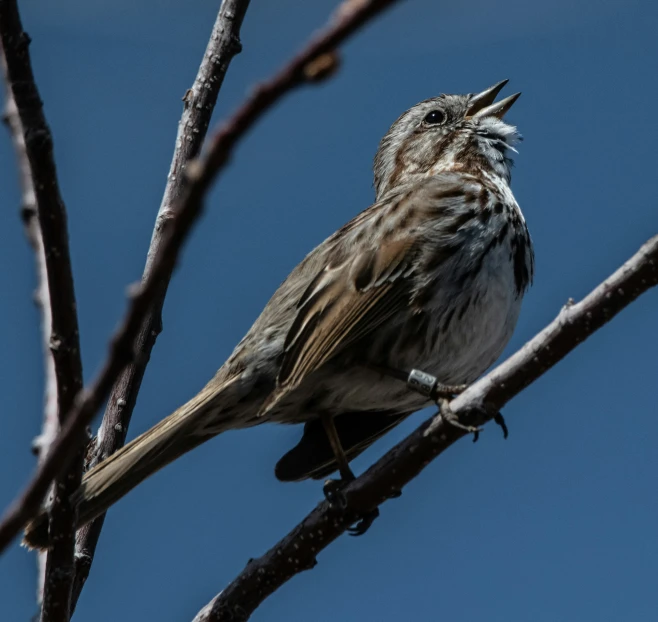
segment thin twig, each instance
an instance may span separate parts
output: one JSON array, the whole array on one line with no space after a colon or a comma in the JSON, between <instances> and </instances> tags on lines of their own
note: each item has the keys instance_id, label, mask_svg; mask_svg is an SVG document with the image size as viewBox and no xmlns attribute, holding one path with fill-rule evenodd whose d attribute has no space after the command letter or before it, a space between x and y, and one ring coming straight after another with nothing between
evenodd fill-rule
<instances>
[{"instance_id":1,"label":"thin twig","mask_svg":"<svg viewBox=\"0 0 658 622\"><path fill-rule=\"evenodd\" d=\"M108 396L118 375L133 358L132 345L152 304L162 278L173 270L182 247L193 225L202 212L204 197L214 179L228 160L238 142L271 107L294 88L330 75L331 67L327 61L335 48L367 22L397 0L347 0L340 7L331 25L315 36L307 46L270 80L261 84L215 135L206 154L199 160L189 162L187 172L188 182L179 200L175 201L173 224L165 233L157 256L153 261L150 277L132 289L128 311L111 341L109 354L100 372L88 387L78 394L72 411L46 459L21 495L7 509L0 522L0 553L4 550L31 517L36 514L53 478L68 465L73 447L82 442L85 428ZM323 71L317 72L317 59L323 55Z\"/></svg>"},{"instance_id":2,"label":"thin twig","mask_svg":"<svg viewBox=\"0 0 658 622\"><path fill-rule=\"evenodd\" d=\"M65 424L70 415L75 397L83 387L76 303L69 252L66 210L59 191L53 152L52 137L43 112L43 107L34 79L28 50L29 38L23 31L15 0L0 0L0 36L5 64L7 85L16 104L25 142L25 150L34 192L43 247L52 319L50 330L50 349L52 353L57 387L57 409L60 426ZM70 494L79 486L82 473L82 443L70 451L71 456L63 470L58 471L50 519L50 532L53 543L47 557L41 620L68 622L73 569L75 509L69 501ZM49 458L45 456L41 465L46 464Z\"/></svg>"},{"instance_id":3,"label":"thin twig","mask_svg":"<svg viewBox=\"0 0 658 622\"><path fill-rule=\"evenodd\" d=\"M188 163L199 155L224 78L233 57L241 51L240 30L250 0L223 0L194 83L183 98L184 108L178 127L175 149L162 202L157 215L142 280L148 279L163 242L165 232L171 224L176 202L181 196L186 179L185 172ZM161 327L161 315L167 290L172 274L171 269L162 275L152 296L152 303L134 342L135 361L123 369L115 383L106 406L105 413L86 465L89 469L112 454L123 446L144 373ZM104 520L102 515L78 531L76 539L75 572L72 600L73 609L89 573Z\"/></svg>"},{"instance_id":4,"label":"thin twig","mask_svg":"<svg viewBox=\"0 0 658 622\"><path fill-rule=\"evenodd\" d=\"M7 88L4 121L10 133L17 160L21 193L20 214L26 236L35 256L36 285L34 299L41 316L41 327L44 369L44 408L41 432L32 442L32 450L39 462L43 460L56 436L59 426L57 407L57 385L53 358L50 348L52 318L46 271L45 256L38 218L36 199L29 163L27 156L23 129L15 102L11 90ZM43 599L43 587L46 569L46 552L40 550L37 554L37 604L40 609ZM3 68L6 75L3 55Z\"/></svg>"},{"instance_id":5,"label":"thin twig","mask_svg":"<svg viewBox=\"0 0 658 622\"><path fill-rule=\"evenodd\" d=\"M434 459L467 433L437 415L423 424L344 489L346 508L344 512L334 510L326 501L321 503L298 525L262 557L250 561L237 578L197 614L193 622L242 622L247 620L260 603L295 575L315 566L317 554L344 532L349 525L396 494ZM475 383L450 403L450 410L462 420L475 424L482 424L492 419L500 408L644 292L658 284L658 234L643 245L635 255L579 303L565 306L554 321L506 361Z\"/></svg>"}]
</instances>

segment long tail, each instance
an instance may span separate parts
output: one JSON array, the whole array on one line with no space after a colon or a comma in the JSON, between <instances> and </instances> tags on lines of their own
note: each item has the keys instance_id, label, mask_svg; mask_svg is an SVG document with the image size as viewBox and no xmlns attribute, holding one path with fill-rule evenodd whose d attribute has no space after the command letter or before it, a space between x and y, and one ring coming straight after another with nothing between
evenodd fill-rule
<instances>
[{"instance_id":1,"label":"long tail","mask_svg":"<svg viewBox=\"0 0 658 622\"><path fill-rule=\"evenodd\" d=\"M80 486L72 498L78 508L77 529L100 515L144 480L165 466L212 437L231 427L228 419L223 426L221 420L211 427L204 428L203 423L207 412L217 409L216 400L219 392L215 383L211 382L194 398L85 474ZM24 543L31 548L47 548L49 544L48 531L48 514L43 512L27 525L24 535Z\"/></svg>"}]
</instances>

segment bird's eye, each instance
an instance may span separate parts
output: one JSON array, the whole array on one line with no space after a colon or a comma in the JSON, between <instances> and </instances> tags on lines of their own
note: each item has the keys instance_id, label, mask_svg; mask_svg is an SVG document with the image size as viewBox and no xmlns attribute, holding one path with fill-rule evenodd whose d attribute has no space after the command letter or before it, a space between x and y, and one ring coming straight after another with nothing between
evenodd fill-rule
<instances>
[{"instance_id":1,"label":"bird's eye","mask_svg":"<svg viewBox=\"0 0 658 622\"><path fill-rule=\"evenodd\" d=\"M445 122L446 118L445 114L439 110L434 110L429 112L424 119L424 123L429 124L441 124Z\"/></svg>"}]
</instances>

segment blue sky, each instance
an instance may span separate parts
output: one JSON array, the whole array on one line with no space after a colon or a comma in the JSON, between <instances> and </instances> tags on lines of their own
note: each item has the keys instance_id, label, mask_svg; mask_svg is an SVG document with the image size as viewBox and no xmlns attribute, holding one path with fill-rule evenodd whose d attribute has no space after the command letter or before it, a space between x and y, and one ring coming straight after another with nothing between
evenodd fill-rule
<instances>
[{"instance_id":1,"label":"blue sky","mask_svg":"<svg viewBox=\"0 0 658 622\"><path fill-rule=\"evenodd\" d=\"M658 7L648 1L448 3L419 0L403 2L345 46L343 67L335 79L292 95L274 109L244 142L213 193L172 280L159 337L131 425L131 439L193 395L224 361L288 271L315 245L372 201L371 162L379 139L403 109L440 92L474 92L504 78L524 94L508 117L524 134L512 184L536 245L536 276L508 352L515 350L552 319L569 297L580 298L658 231L656 190ZM293 579L260 607L253 621L442 619L448 622L655 620L658 575L657 408L658 290L648 293L505 408L511 438L488 426L477 445L464 440L434 462L392 502L364 538L342 538L319 556L317 568ZM68 210L86 379L96 372L105 354L107 338L123 312L125 286L139 277L166 177L184 92L193 81L219 2L167 0L44 3L30 0L21 3L25 25L32 37L33 64L54 136L62 191ZM153 477L110 511L92 570L78 607L77 619L99 622L189 619L254 557L259 556L295 525L323 496L319 483L281 484L274 479L273 465L301 434L298 428L265 426L216 438ZM42 406L42 375L37 313L32 303L33 263L18 217L19 197L11 144L0 134L0 316L4 354L0 361L3 425L0 435L0 505L5 506L34 471L29 442L39 431ZM270 74L326 19L334 2L253 2L243 28L244 52L233 62L220 97L216 120L232 111L255 81ZM34 611L35 568L33 557L16 545L0 559L0 618L26 621ZM358 473L423 420L422 412L388 435L354 463Z\"/></svg>"}]
</instances>

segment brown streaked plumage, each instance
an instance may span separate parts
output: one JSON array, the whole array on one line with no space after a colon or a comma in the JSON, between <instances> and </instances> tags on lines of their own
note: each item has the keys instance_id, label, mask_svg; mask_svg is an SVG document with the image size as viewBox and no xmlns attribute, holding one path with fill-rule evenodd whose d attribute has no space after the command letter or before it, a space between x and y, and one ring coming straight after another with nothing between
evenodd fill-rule
<instances>
[{"instance_id":1,"label":"brown streaked plumage","mask_svg":"<svg viewBox=\"0 0 658 622\"><path fill-rule=\"evenodd\" d=\"M327 433L350 460L411 413L430 404L427 399L378 369L423 369L445 384L471 383L496 360L513 332L524 293L533 277L533 252L525 221L510 189L511 150L518 137L516 129L501 120L519 95L494 102L506 80L476 95L443 95L417 104L396 121L381 142L374 162L376 201L311 252L287 277L226 363L196 397L88 473L75 495L80 525L94 518L157 470L204 441L228 429L243 428L264 422L305 423L302 441L278 462L275 473L281 481L323 477L338 467ZM47 546L47 521L44 513L29 526L24 539L32 546Z\"/></svg>"}]
</instances>

